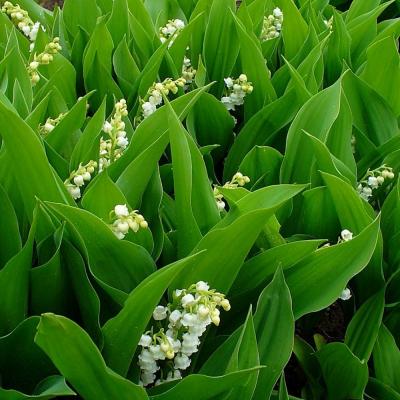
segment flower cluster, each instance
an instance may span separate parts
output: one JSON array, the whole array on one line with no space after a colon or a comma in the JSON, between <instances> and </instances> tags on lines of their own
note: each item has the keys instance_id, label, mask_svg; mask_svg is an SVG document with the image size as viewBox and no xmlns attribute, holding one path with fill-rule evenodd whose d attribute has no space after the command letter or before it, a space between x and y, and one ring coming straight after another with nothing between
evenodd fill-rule
<instances>
[{"instance_id":1,"label":"flower cluster","mask_svg":"<svg viewBox=\"0 0 400 400\"><path fill-rule=\"evenodd\" d=\"M71 195L75 200L81 198L81 187L85 185L85 182L89 182L93 176L91 176L95 171L96 166L97 168L97 163L91 160L87 164L83 166L80 164L77 170L72 171L68 179L63 183L66 187Z\"/></svg>"},{"instance_id":2,"label":"flower cluster","mask_svg":"<svg viewBox=\"0 0 400 400\"><path fill-rule=\"evenodd\" d=\"M127 205L116 205L110 213L111 219L115 219L113 223L110 226L113 232L118 239L123 239L130 229L136 233L140 228L144 229L148 227L148 223L142 215L137 213L137 210L129 212Z\"/></svg>"},{"instance_id":3,"label":"flower cluster","mask_svg":"<svg viewBox=\"0 0 400 400\"><path fill-rule=\"evenodd\" d=\"M126 136L125 127L125 123L121 120L128 115L126 100L122 99L115 104L115 111L110 121L105 121L103 128L103 132L109 136L105 140L102 136L100 140L99 163L99 172L100 172L109 166L113 162L120 157L128 145L129 142Z\"/></svg>"},{"instance_id":4,"label":"flower cluster","mask_svg":"<svg viewBox=\"0 0 400 400\"><path fill-rule=\"evenodd\" d=\"M40 26L39 22L34 23L29 16L28 12L20 7L19 5L14 5L10 2L6 1L3 6L1 10L2 11L9 15L14 24L24 33L24 35L28 37L31 42L35 42Z\"/></svg>"},{"instance_id":5,"label":"flower cluster","mask_svg":"<svg viewBox=\"0 0 400 400\"><path fill-rule=\"evenodd\" d=\"M38 55L35 54L33 59L30 63L27 68L32 84L34 85L39 82L40 78L38 71L37 71L40 65L46 65L53 61L53 56L63 49L59 43L59 38L55 37L51 42L47 44L43 52Z\"/></svg>"},{"instance_id":6,"label":"flower cluster","mask_svg":"<svg viewBox=\"0 0 400 400\"><path fill-rule=\"evenodd\" d=\"M338 243L339 243L347 242L353 239L353 233L347 229L343 229L345 230L342 230L339 238L338 239ZM341 300L346 301L350 299L351 297L351 293L350 289L346 287L342 292L340 296L339 297Z\"/></svg>"},{"instance_id":7,"label":"flower cluster","mask_svg":"<svg viewBox=\"0 0 400 400\"><path fill-rule=\"evenodd\" d=\"M163 104L163 94L167 96L171 93L175 94L179 91L179 87L184 88L187 82L183 77L176 79L175 81L170 78L165 79L163 82L154 83L150 88L146 96L145 100L142 100L141 109L141 116L135 120L137 125L141 120L146 118L155 112L158 106Z\"/></svg>"},{"instance_id":8,"label":"flower cluster","mask_svg":"<svg viewBox=\"0 0 400 400\"><path fill-rule=\"evenodd\" d=\"M231 307L229 302L222 293L210 288L207 283L200 281L186 289L175 290L173 294L173 302L166 306L158 305L153 312L153 319L163 327L155 333L153 327L142 335L139 344L141 348L138 364L141 370L140 385L147 386L154 383L157 385L170 380L180 379L183 371L189 367L191 363L190 357L197 352L201 337L210 324L220 325L220 307L229 312ZM156 373L160 371L158 380Z\"/></svg>"},{"instance_id":9,"label":"flower cluster","mask_svg":"<svg viewBox=\"0 0 400 400\"><path fill-rule=\"evenodd\" d=\"M187 85L191 84L194 78L197 71L192 67L191 60L185 56L183 61L182 72L182 78L185 79Z\"/></svg>"},{"instance_id":10,"label":"flower cluster","mask_svg":"<svg viewBox=\"0 0 400 400\"><path fill-rule=\"evenodd\" d=\"M362 179L357 188L357 189L361 197L362 198L367 201L373 196L373 191L381 187L386 183L394 179L395 176L392 168L384 165L372 171L369 170L363 180Z\"/></svg>"},{"instance_id":11,"label":"flower cluster","mask_svg":"<svg viewBox=\"0 0 400 400\"><path fill-rule=\"evenodd\" d=\"M280 8L278 7L274 9L272 14L264 17L262 30L260 38L263 42L264 41L270 40L280 36L280 33L282 28L283 18L283 14Z\"/></svg>"},{"instance_id":12,"label":"flower cluster","mask_svg":"<svg viewBox=\"0 0 400 400\"><path fill-rule=\"evenodd\" d=\"M222 97L221 101L227 109L228 111L230 110L234 111L236 106L242 105L244 103L244 99L246 95L252 93L253 89L252 83L247 81L247 77L245 74L241 74L238 79L233 79L230 77L224 79L227 90L226 91L226 96Z\"/></svg>"},{"instance_id":13,"label":"flower cluster","mask_svg":"<svg viewBox=\"0 0 400 400\"><path fill-rule=\"evenodd\" d=\"M39 131L42 137L44 137L48 135L49 133L53 131L53 130L60 122L64 117L65 115L65 113L61 113L58 117L53 119L51 118L47 118L46 122L42 125L39 125Z\"/></svg>"},{"instance_id":14,"label":"flower cluster","mask_svg":"<svg viewBox=\"0 0 400 400\"><path fill-rule=\"evenodd\" d=\"M163 27L161 27L159 31L160 33L160 41L163 43L167 41L167 40L171 38L168 47L171 47L174 41L180 32L185 26L185 22L179 19L172 19L174 20L169 20L167 24Z\"/></svg>"},{"instance_id":15,"label":"flower cluster","mask_svg":"<svg viewBox=\"0 0 400 400\"><path fill-rule=\"evenodd\" d=\"M231 181L226 182L223 186L223 188L234 189L245 186L245 184L249 183L250 182L250 178L248 176L244 176L242 173L238 172L232 177ZM215 185L214 188L214 197L216 201L219 211L223 211L225 208L225 203L223 200L223 195L218 189Z\"/></svg>"}]
</instances>

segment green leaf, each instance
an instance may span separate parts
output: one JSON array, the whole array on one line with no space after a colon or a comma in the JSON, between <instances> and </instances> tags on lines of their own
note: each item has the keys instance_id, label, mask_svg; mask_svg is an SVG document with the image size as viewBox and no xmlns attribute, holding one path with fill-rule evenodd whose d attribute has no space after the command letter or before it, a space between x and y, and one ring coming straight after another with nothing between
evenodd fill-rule
<instances>
[{"instance_id":1,"label":"green leaf","mask_svg":"<svg viewBox=\"0 0 400 400\"><path fill-rule=\"evenodd\" d=\"M0 133L7 148L7 152L11 160L13 160L13 173L20 191L23 197L24 203L28 218L32 220L32 212L36 204L35 196L43 200L56 201L72 205L73 201L60 179L55 175L49 164L45 154L44 149L39 139L33 130L16 114L0 102Z\"/></svg>"},{"instance_id":2,"label":"green leaf","mask_svg":"<svg viewBox=\"0 0 400 400\"><path fill-rule=\"evenodd\" d=\"M366 362L362 362L356 357L352 353L348 347L342 343L331 343L324 346L315 354L321 366L324 379L327 386L328 396L328 400L334 400L359 399L363 398L363 394L368 380L368 367Z\"/></svg>"},{"instance_id":3,"label":"green leaf","mask_svg":"<svg viewBox=\"0 0 400 400\"><path fill-rule=\"evenodd\" d=\"M129 295L121 311L114 317L108 320L103 329L104 339L103 356L109 366L115 371L123 376L127 375L129 367L132 361L138 343L142 334L143 334L155 308L159 303L161 298L173 280L178 274L182 273L189 263L198 260L199 255L195 255L180 260L155 272L137 286Z\"/></svg>"},{"instance_id":4,"label":"green leaf","mask_svg":"<svg viewBox=\"0 0 400 400\"><path fill-rule=\"evenodd\" d=\"M284 17L284 23L282 26L282 33L285 49L285 57L290 61L296 55L303 45L306 39L308 29L306 24L293 0L278 0L274 3L282 10Z\"/></svg>"},{"instance_id":5,"label":"green leaf","mask_svg":"<svg viewBox=\"0 0 400 400\"><path fill-rule=\"evenodd\" d=\"M378 93L385 99L392 109L397 117L400 115L400 100L393 94L393 87L394 87L400 84L400 62L396 44L393 37L387 37L372 44L367 50L367 61L360 77L365 81Z\"/></svg>"},{"instance_id":6,"label":"green leaf","mask_svg":"<svg viewBox=\"0 0 400 400\"><path fill-rule=\"evenodd\" d=\"M63 8L63 18L66 26L71 36L74 37L79 33L79 27L82 27L87 33L91 34L96 26L96 21L99 14L97 7L96 0L87 0L84 4L79 0L65 0Z\"/></svg>"},{"instance_id":7,"label":"green leaf","mask_svg":"<svg viewBox=\"0 0 400 400\"><path fill-rule=\"evenodd\" d=\"M291 355L293 349L294 333L294 318L292 310L292 304L290 292L286 282L281 268L278 268L273 279L269 285L264 289L259 298L256 311L254 317L254 322L258 345L261 366L265 364L266 368L261 370L253 398L258 399L268 399L276 383Z\"/></svg>"},{"instance_id":8,"label":"green leaf","mask_svg":"<svg viewBox=\"0 0 400 400\"><path fill-rule=\"evenodd\" d=\"M400 393L396 391L389 386L378 380L370 376L366 391L366 393L370 396L375 399L388 400L400 400Z\"/></svg>"},{"instance_id":9,"label":"green leaf","mask_svg":"<svg viewBox=\"0 0 400 400\"><path fill-rule=\"evenodd\" d=\"M376 378L398 392L400 392L400 376L398 372L400 369L400 351L391 332L382 324L380 328L379 333L373 352L373 359Z\"/></svg>"},{"instance_id":10,"label":"green leaf","mask_svg":"<svg viewBox=\"0 0 400 400\"><path fill-rule=\"evenodd\" d=\"M107 28L110 33L115 47L117 47L117 44L121 42L121 41L129 30L129 14L127 0L114 0L113 3L111 15L107 23Z\"/></svg>"},{"instance_id":11,"label":"green leaf","mask_svg":"<svg viewBox=\"0 0 400 400\"><path fill-rule=\"evenodd\" d=\"M210 81L216 81L215 87L213 85L212 91L218 98L221 97L224 86L224 78L230 76L239 52L239 45L234 20L231 13L235 8L235 4L234 0L213 0L211 7L209 19L205 33L203 49L204 60L208 75Z\"/></svg>"},{"instance_id":12,"label":"green leaf","mask_svg":"<svg viewBox=\"0 0 400 400\"><path fill-rule=\"evenodd\" d=\"M223 220L207 233L194 249L193 253L207 248L208 251L203 259L188 268L186 274L174 282L174 287L180 288L188 286L194 282L201 280L207 281L212 286L223 292L227 292L234 281L244 260L266 222L283 203L300 192L303 188L295 185L283 187L279 186L261 189L242 198ZM229 253L230 257L225 256Z\"/></svg>"},{"instance_id":13,"label":"green leaf","mask_svg":"<svg viewBox=\"0 0 400 400\"><path fill-rule=\"evenodd\" d=\"M67 318L49 313L41 315L35 338L35 342L49 357L61 373L83 398L105 400L116 398L123 400L144 399L148 398L144 389L121 377L107 367L99 351L86 332L75 323ZM80 365L78 370L75 366Z\"/></svg>"},{"instance_id":14,"label":"green leaf","mask_svg":"<svg viewBox=\"0 0 400 400\"><path fill-rule=\"evenodd\" d=\"M9 260L21 250L21 240L17 217L15 211L8 195L0 184L0 211L2 218L2 228L0 231L0 241L1 245L0 260L0 270L4 267Z\"/></svg>"},{"instance_id":15,"label":"green leaf","mask_svg":"<svg viewBox=\"0 0 400 400\"><path fill-rule=\"evenodd\" d=\"M251 258L244 263L239 273L231 290L232 296L237 297L261 286L266 284L273 276L279 265L284 270L290 268L303 258L316 250L324 241L322 240L310 240L306 241L299 241L287 243L267 250Z\"/></svg>"},{"instance_id":16,"label":"green leaf","mask_svg":"<svg viewBox=\"0 0 400 400\"><path fill-rule=\"evenodd\" d=\"M11 258L0 272L0 290L2 294L2 300L0 304L0 335L4 335L10 332L21 322L25 319L28 310L29 292L29 276L32 263L33 249L36 226L35 216L32 225L30 229L28 238L22 249L12 258Z\"/></svg>"},{"instance_id":17,"label":"green leaf","mask_svg":"<svg viewBox=\"0 0 400 400\"><path fill-rule=\"evenodd\" d=\"M47 203L49 209L68 222L67 229L73 237L73 243L85 257L88 262L90 271L100 285L117 303L122 305L126 298L128 293L142 281L146 277L154 271L155 267L154 263L147 251L142 247L130 242L123 240L118 240L107 225L95 216L86 211L54 203ZM96 232L96 239L93 241L93 232ZM136 261L132 266L132 260ZM107 260L106 265L103 260Z\"/></svg>"},{"instance_id":18,"label":"green leaf","mask_svg":"<svg viewBox=\"0 0 400 400\"><path fill-rule=\"evenodd\" d=\"M39 317L31 317L24 320L12 331L8 335L0 337L0 374L2 378L2 386L4 389L0 389L0 395L1 399L12 400L26 398L20 393L15 390L30 394L37 393L35 390L39 382L51 375L55 374L56 370L45 354L35 345L33 340L36 332L36 327L39 321ZM6 391L5 389L12 389L15 391ZM29 367L27 367L27 360L29 360Z\"/></svg>"},{"instance_id":19,"label":"green leaf","mask_svg":"<svg viewBox=\"0 0 400 400\"><path fill-rule=\"evenodd\" d=\"M343 290L350 279L361 271L368 263L374 251L377 242L379 231L379 217L360 233L350 241L333 246L322 248L302 260L287 271L286 278L293 300L293 308L296 319L310 312L319 311L333 303L340 295Z\"/></svg>"},{"instance_id":20,"label":"green leaf","mask_svg":"<svg viewBox=\"0 0 400 400\"><path fill-rule=\"evenodd\" d=\"M375 342L377 338L383 315L385 300L385 294L384 290L381 290L362 305L352 319L346 331L345 342L351 351L363 362L368 362L372 352Z\"/></svg>"},{"instance_id":21,"label":"green leaf","mask_svg":"<svg viewBox=\"0 0 400 400\"><path fill-rule=\"evenodd\" d=\"M248 378L257 375L259 368L254 368L231 373L223 376L215 377L210 377L202 375L192 374L180 381L172 388L164 392L165 393L151 395L151 400L173 400L190 397L193 400L223 399L230 394L231 390L242 387L248 382ZM159 389L163 389L161 385ZM203 389L207 387L207 391Z\"/></svg>"}]
</instances>

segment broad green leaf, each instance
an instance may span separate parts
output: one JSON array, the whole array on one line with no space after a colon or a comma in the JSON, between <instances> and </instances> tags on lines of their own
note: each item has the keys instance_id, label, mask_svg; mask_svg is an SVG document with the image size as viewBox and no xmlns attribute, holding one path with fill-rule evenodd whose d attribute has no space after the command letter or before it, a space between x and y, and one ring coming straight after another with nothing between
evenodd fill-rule
<instances>
[{"instance_id":1,"label":"broad green leaf","mask_svg":"<svg viewBox=\"0 0 400 400\"><path fill-rule=\"evenodd\" d=\"M354 238L350 241L333 246L322 248L300 261L286 272L286 278L293 300L293 308L296 319L310 312L319 311L333 303L340 295L348 282L351 278L363 270L370 260L374 251L377 242L379 231L379 218L377 218Z\"/></svg>"},{"instance_id":2,"label":"broad green leaf","mask_svg":"<svg viewBox=\"0 0 400 400\"><path fill-rule=\"evenodd\" d=\"M2 378L2 386L4 389L0 389L0 398L7 400L23 399L22 394L17 392L17 390L30 395L36 393L35 389L39 382L51 375L57 372L51 362L43 352L34 343L34 336L36 332L36 328L39 321L39 317L31 317L24 320L12 331L5 336L0 337L0 374ZM5 389L14 389L14 391L6 391ZM27 360L29 360L29 366L27 366Z\"/></svg>"},{"instance_id":3,"label":"broad green leaf","mask_svg":"<svg viewBox=\"0 0 400 400\"><path fill-rule=\"evenodd\" d=\"M290 127L287 138L286 150L282 166L281 175L281 181L285 183L295 182L304 183L309 182L309 177L310 167L314 156L312 152L308 151L300 151L304 146L305 141L307 140L305 136L301 134L303 130L324 142L327 140L328 134L339 114L340 106L341 83L339 81L332 86L320 92L311 98L300 110Z\"/></svg>"},{"instance_id":4,"label":"broad green leaf","mask_svg":"<svg viewBox=\"0 0 400 400\"><path fill-rule=\"evenodd\" d=\"M359 360L344 343L331 343L324 346L315 354L321 366L324 379L327 386L328 396L329 400L361 399L368 381L368 368L367 363Z\"/></svg>"},{"instance_id":5,"label":"broad green leaf","mask_svg":"<svg viewBox=\"0 0 400 400\"><path fill-rule=\"evenodd\" d=\"M336 210L336 212L343 229L349 229L355 234L360 233L373 219L374 214L369 206L367 206L354 189L346 183L340 179L331 175L323 173L322 175L329 191ZM375 250L368 266L356 278L356 282L359 294L364 300L368 298L377 291L382 288L383 284L382 259L382 243L381 234L379 233Z\"/></svg>"},{"instance_id":6,"label":"broad green leaf","mask_svg":"<svg viewBox=\"0 0 400 400\"><path fill-rule=\"evenodd\" d=\"M384 297L385 291L381 290L362 305L355 314L346 330L345 342L354 355L358 357L361 361L368 362L372 352L375 342L377 338L383 315L385 301Z\"/></svg>"},{"instance_id":7,"label":"broad green leaf","mask_svg":"<svg viewBox=\"0 0 400 400\"><path fill-rule=\"evenodd\" d=\"M32 225L30 229L28 238L21 250L12 258L11 258L0 272L0 290L1 294L0 311L0 335L5 335L12 331L20 323L26 318L28 309L29 295L29 276L32 263L33 249L36 226L35 216Z\"/></svg>"},{"instance_id":8,"label":"broad green leaf","mask_svg":"<svg viewBox=\"0 0 400 400\"><path fill-rule=\"evenodd\" d=\"M97 17L100 15L97 8L96 0L88 0L83 3L79 0L66 0L63 9L63 16L65 24L72 37L78 34L79 30L79 27L81 27L90 34L95 29Z\"/></svg>"},{"instance_id":9,"label":"broad green leaf","mask_svg":"<svg viewBox=\"0 0 400 400\"><path fill-rule=\"evenodd\" d=\"M40 382L40 383L35 390L35 394L31 395L25 394L12 389L4 389L0 388L0 395L2 399L7 400L26 400L31 399L44 400L48 400L65 396L69 396L68 397L76 395L76 393L70 389L63 377L54 375L47 378Z\"/></svg>"},{"instance_id":10,"label":"broad green leaf","mask_svg":"<svg viewBox=\"0 0 400 400\"><path fill-rule=\"evenodd\" d=\"M155 308L173 280L177 275L183 273L188 263L197 261L201 255L195 255L180 260L170 266L164 267L152 274L142 282L131 292L126 300L122 309L116 316L108 320L102 329L104 336L104 345L102 353L108 365L115 371L123 376L126 376L137 346L141 336L143 334Z\"/></svg>"},{"instance_id":11,"label":"broad green leaf","mask_svg":"<svg viewBox=\"0 0 400 400\"><path fill-rule=\"evenodd\" d=\"M182 398L190 398L194 400L223 399L227 398L231 391L237 388L240 388L247 384L249 378L257 375L259 368L253 368L227 374L222 376L214 377L210 377L203 375L192 374L177 383L175 386L161 394L155 394L151 393L150 400L174 400ZM161 385L159 389L163 389Z\"/></svg>"},{"instance_id":12,"label":"broad green leaf","mask_svg":"<svg viewBox=\"0 0 400 400\"><path fill-rule=\"evenodd\" d=\"M110 33L115 47L120 43L124 36L127 34L129 25L129 14L127 0L114 0L110 18L107 22L107 27Z\"/></svg>"},{"instance_id":13,"label":"broad green leaf","mask_svg":"<svg viewBox=\"0 0 400 400\"><path fill-rule=\"evenodd\" d=\"M154 271L155 267L154 263L147 251L142 247L130 242L123 240L118 240L107 225L93 214L83 210L54 203L47 203L49 209L54 212L62 219L68 221L67 228L73 238L73 242L85 257L88 262L89 268L96 280L103 288L117 303L122 305L126 298L128 293L142 281L146 277ZM96 232L95 238L92 232ZM103 262L107 259L107 263Z\"/></svg>"},{"instance_id":14,"label":"broad green leaf","mask_svg":"<svg viewBox=\"0 0 400 400\"><path fill-rule=\"evenodd\" d=\"M2 225L2 229L0 231L0 241L1 245L0 260L0 270L4 267L9 260L21 250L21 240L17 217L15 211L8 195L0 184L0 209Z\"/></svg>"},{"instance_id":15,"label":"broad green leaf","mask_svg":"<svg viewBox=\"0 0 400 400\"><path fill-rule=\"evenodd\" d=\"M285 49L285 57L290 61L294 58L305 42L307 34L307 25L296 6L294 0L277 0L275 3L282 11L284 15L284 22L282 26L282 33Z\"/></svg>"},{"instance_id":16,"label":"broad green leaf","mask_svg":"<svg viewBox=\"0 0 400 400\"><path fill-rule=\"evenodd\" d=\"M217 97L221 97L224 86L224 78L230 76L236 60L239 50L239 44L234 20L231 13L235 8L235 4L234 0L213 0L211 7L209 19L206 30L204 39L203 50L204 61L210 81L217 81L211 90Z\"/></svg>"},{"instance_id":17,"label":"broad green leaf","mask_svg":"<svg viewBox=\"0 0 400 400\"><path fill-rule=\"evenodd\" d=\"M65 188L60 179L56 177L48 162L42 145L37 136L29 126L16 114L0 102L0 134L4 141L9 157L14 161L14 166L13 173L20 191L23 195L24 203L28 218L32 219L32 212L36 203L35 196L43 200L57 201L62 203L71 204L73 203L72 199Z\"/></svg>"},{"instance_id":18,"label":"broad green leaf","mask_svg":"<svg viewBox=\"0 0 400 400\"><path fill-rule=\"evenodd\" d=\"M275 385L290 357L293 349L294 333L294 318L292 310L292 304L290 292L286 282L281 268L278 268L271 283L264 289L259 298L256 311L254 317L254 322L256 333L260 360L260 364L266 367L260 371L256 389L253 398L256 399L269 399Z\"/></svg>"},{"instance_id":19,"label":"broad green leaf","mask_svg":"<svg viewBox=\"0 0 400 400\"><path fill-rule=\"evenodd\" d=\"M400 351L391 332L382 324L380 328L379 333L373 352L374 367L376 378L398 392L400 392L400 376L398 372L400 369Z\"/></svg>"},{"instance_id":20,"label":"broad green leaf","mask_svg":"<svg viewBox=\"0 0 400 400\"><path fill-rule=\"evenodd\" d=\"M400 393L396 391L389 386L382 382L377 379L370 377L367 385L366 392L369 396L375 399L388 400L400 400Z\"/></svg>"},{"instance_id":21,"label":"broad green leaf","mask_svg":"<svg viewBox=\"0 0 400 400\"><path fill-rule=\"evenodd\" d=\"M394 87L400 84L400 61L396 43L393 37L386 37L370 46L367 50L367 61L360 77L365 81L378 93L385 99L397 117L400 113L400 101L393 92L393 87Z\"/></svg>"},{"instance_id":22,"label":"broad green leaf","mask_svg":"<svg viewBox=\"0 0 400 400\"><path fill-rule=\"evenodd\" d=\"M232 296L236 297L246 293L259 287L266 284L273 276L278 267L280 267L285 270L290 268L303 258L307 256L318 248L323 242L323 240L310 240L308 241L299 241L287 243L267 250L251 258L244 263L239 273L231 290Z\"/></svg>"},{"instance_id":23,"label":"broad green leaf","mask_svg":"<svg viewBox=\"0 0 400 400\"><path fill-rule=\"evenodd\" d=\"M85 331L74 322L64 317L46 313L41 316L40 321L35 339L35 343L47 354L57 368L83 398L105 400L116 398L123 400L144 399L148 398L144 389L118 375L107 367L98 349Z\"/></svg>"},{"instance_id":24,"label":"broad green leaf","mask_svg":"<svg viewBox=\"0 0 400 400\"><path fill-rule=\"evenodd\" d=\"M204 236L194 249L193 253L207 248L207 254L201 261L187 269L187 273L174 282L174 286L179 288L188 286L194 282L201 280L207 281L214 287L223 292L227 292L233 283L244 260L259 234L261 230L268 220L281 205L301 191L302 186L294 186L264 188L249 194L238 201L236 207L218 224ZM231 256L227 259L224 255L229 252ZM220 252L223 247L224 252Z\"/></svg>"}]
</instances>

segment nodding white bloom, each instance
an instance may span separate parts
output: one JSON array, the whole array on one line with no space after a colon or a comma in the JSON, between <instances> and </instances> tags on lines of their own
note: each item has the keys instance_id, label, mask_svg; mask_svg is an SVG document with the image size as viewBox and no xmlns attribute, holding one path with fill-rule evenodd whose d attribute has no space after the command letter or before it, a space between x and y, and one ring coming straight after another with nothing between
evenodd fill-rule
<instances>
[{"instance_id":1,"label":"nodding white bloom","mask_svg":"<svg viewBox=\"0 0 400 400\"><path fill-rule=\"evenodd\" d=\"M346 229L344 229L343 231L342 229L341 236L341 240L346 242L352 240L353 238L353 233L350 231Z\"/></svg>"},{"instance_id":2,"label":"nodding white bloom","mask_svg":"<svg viewBox=\"0 0 400 400\"><path fill-rule=\"evenodd\" d=\"M346 287L342 292L339 298L344 301L345 301L349 300L352 296L350 289Z\"/></svg>"},{"instance_id":3,"label":"nodding white bloom","mask_svg":"<svg viewBox=\"0 0 400 400\"><path fill-rule=\"evenodd\" d=\"M330 30L334 29L333 28L333 16L330 16L332 17L327 20L324 20L324 23L327 29L328 28Z\"/></svg>"},{"instance_id":4,"label":"nodding white bloom","mask_svg":"<svg viewBox=\"0 0 400 400\"><path fill-rule=\"evenodd\" d=\"M244 103L244 99L246 95L252 93L253 89L252 83L248 82L246 74L241 74L238 79L234 79L230 77L224 79L225 85L226 86L225 95L221 99L221 101L227 109L229 111L234 111L236 106L240 106Z\"/></svg>"},{"instance_id":5,"label":"nodding white bloom","mask_svg":"<svg viewBox=\"0 0 400 400\"><path fill-rule=\"evenodd\" d=\"M135 125L137 125L144 119L148 117L156 111L157 107L163 104L163 94L167 97L170 93L175 94L178 92L179 88L184 88L187 82L185 78L181 77L176 80L172 80L170 77L161 82L154 83L149 89L145 98L140 100L140 111L139 115L135 119Z\"/></svg>"},{"instance_id":6,"label":"nodding white bloom","mask_svg":"<svg viewBox=\"0 0 400 400\"><path fill-rule=\"evenodd\" d=\"M226 311L230 310L230 304L223 294L211 289L205 281L200 281L186 289L178 289L173 292L173 301L165 306L158 304L153 313L153 318L157 323L159 330L155 332L154 326L142 335L139 344L141 348L138 361L141 372L139 385L146 386L153 384L158 385L165 382L182 378L182 371L186 370L191 364L191 356L198 351L201 337L210 324L220 325L220 307ZM161 374L157 380L158 370Z\"/></svg>"},{"instance_id":7,"label":"nodding white bloom","mask_svg":"<svg viewBox=\"0 0 400 400\"><path fill-rule=\"evenodd\" d=\"M171 39L169 43L167 47L171 47L174 41L185 26L185 22L179 19L171 19L173 20L169 20L167 24L159 29L159 34L160 40L162 43L166 42L170 37Z\"/></svg>"},{"instance_id":8,"label":"nodding white bloom","mask_svg":"<svg viewBox=\"0 0 400 400\"><path fill-rule=\"evenodd\" d=\"M59 38L55 37L51 42L47 44L43 52L38 55L34 54L33 61L31 61L27 67L28 72L31 80L32 86L39 82L40 78L38 71L39 66L48 64L53 61L54 57L58 52L63 49L59 43Z\"/></svg>"},{"instance_id":9,"label":"nodding white bloom","mask_svg":"<svg viewBox=\"0 0 400 400\"><path fill-rule=\"evenodd\" d=\"M126 136L125 125L124 121L122 119L128 115L126 100L122 99L115 104L114 113L110 121L105 121L103 127L103 132L107 134L107 138L101 137L100 139L99 162L99 172L103 171L107 167L113 162L119 158L120 158L124 151L128 147L129 142Z\"/></svg>"},{"instance_id":10,"label":"nodding white bloom","mask_svg":"<svg viewBox=\"0 0 400 400\"><path fill-rule=\"evenodd\" d=\"M234 189L245 186L246 184L250 182L250 177L246 176L239 172L237 172L232 178L230 181L226 182L223 186L223 188ZM214 186L214 196L218 209L221 213L225 208L225 203L223 200L223 195L219 190L217 186Z\"/></svg>"},{"instance_id":11,"label":"nodding white bloom","mask_svg":"<svg viewBox=\"0 0 400 400\"><path fill-rule=\"evenodd\" d=\"M64 183L64 184L73 198L73 199L78 200L81 196L81 187L85 185L86 182L90 181L93 173L94 173L98 163L92 160L82 167L81 163L77 169L77 170L72 171L68 179Z\"/></svg>"},{"instance_id":12,"label":"nodding white bloom","mask_svg":"<svg viewBox=\"0 0 400 400\"><path fill-rule=\"evenodd\" d=\"M49 133L53 131L54 129L60 122L65 116L65 113L61 113L59 116L54 119L48 117L46 121L43 125L39 125L39 132L42 137L46 137Z\"/></svg>"},{"instance_id":13,"label":"nodding white bloom","mask_svg":"<svg viewBox=\"0 0 400 400\"><path fill-rule=\"evenodd\" d=\"M187 86L188 85L191 84L194 78L197 71L192 67L191 60L185 56L183 61L182 72L182 78L184 78L187 84L185 87L186 90Z\"/></svg>"},{"instance_id":14,"label":"nodding white bloom","mask_svg":"<svg viewBox=\"0 0 400 400\"><path fill-rule=\"evenodd\" d=\"M384 186L388 183L394 179L395 175L392 168L385 165L383 165L378 168L373 170L368 170L367 174L363 178L358 185L357 190L361 198L367 201L374 197L374 191Z\"/></svg>"},{"instance_id":15,"label":"nodding white bloom","mask_svg":"<svg viewBox=\"0 0 400 400\"><path fill-rule=\"evenodd\" d=\"M262 30L260 38L263 42L269 40L279 37L282 29L283 19L283 14L280 8L276 7L273 11L272 14L264 17Z\"/></svg>"},{"instance_id":16,"label":"nodding white bloom","mask_svg":"<svg viewBox=\"0 0 400 400\"><path fill-rule=\"evenodd\" d=\"M148 224L144 217L135 210L130 212L125 204L123 205L116 205L110 213L110 218L115 221L109 225L111 229L115 235L119 240L124 239L125 235L131 230L136 233L140 228L144 229L148 228Z\"/></svg>"}]
</instances>

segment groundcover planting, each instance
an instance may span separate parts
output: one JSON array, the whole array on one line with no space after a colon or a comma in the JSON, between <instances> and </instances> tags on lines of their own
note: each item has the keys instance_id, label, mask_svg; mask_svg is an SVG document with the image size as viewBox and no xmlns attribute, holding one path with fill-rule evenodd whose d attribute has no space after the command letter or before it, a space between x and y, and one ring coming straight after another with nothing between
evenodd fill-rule
<instances>
[{"instance_id":1,"label":"groundcover planting","mask_svg":"<svg viewBox=\"0 0 400 400\"><path fill-rule=\"evenodd\" d=\"M89 400L170 400L359 399L400 400L400 134L399 0L245 0L74 0L65 0L63 7L49 11L32 0L0 1L0 400L73 398Z\"/></svg>"}]
</instances>

